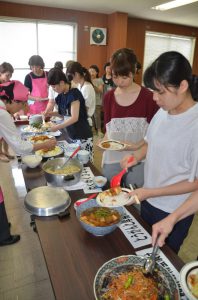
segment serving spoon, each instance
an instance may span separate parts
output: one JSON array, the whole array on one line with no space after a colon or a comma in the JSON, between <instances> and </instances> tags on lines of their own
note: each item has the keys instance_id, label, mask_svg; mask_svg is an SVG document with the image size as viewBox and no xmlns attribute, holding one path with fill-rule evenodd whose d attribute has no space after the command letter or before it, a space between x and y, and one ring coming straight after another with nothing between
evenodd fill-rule
<instances>
[{"instance_id":1,"label":"serving spoon","mask_svg":"<svg viewBox=\"0 0 198 300\"><path fill-rule=\"evenodd\" d=\"M121 180L123 176L127 171L127 168L124 168L123 170L116 175L112 177L111 182L110 180L110 184L111 188L118 186L120 186ZM128 160L127 162L129 163L133 161L134 159L134 158L132 155Z\"/></svg>"},{"instance_id":2,"label":"serving spoon","mask_svg":"<svg viewBox=\"0 0 198 300\"><path fill-rule=\"evenodd\" d=\"M147 276L152 275L153 271L155 267L156 259L156 255L158 251L159 247L157 243L158 242L159 234L157 237L154 245L153 250L150 257L146 258L143 268L143 274Z\"/></svg>"},{"instance_id":3,"label":"serving spoon","mask_svg":"<svg viewBox=\"0 0 198 300\"><path fill-rule=\"evenodd\" d=\"M61 170L62 169L66 166L70 159L72 159L75 155L81 148L79 145L75 150L68 158L67 160L66 158L66 160L62 166L57 165L59 166L54 166L53 171L57 170Z\"/></svg>"}]
</instances>

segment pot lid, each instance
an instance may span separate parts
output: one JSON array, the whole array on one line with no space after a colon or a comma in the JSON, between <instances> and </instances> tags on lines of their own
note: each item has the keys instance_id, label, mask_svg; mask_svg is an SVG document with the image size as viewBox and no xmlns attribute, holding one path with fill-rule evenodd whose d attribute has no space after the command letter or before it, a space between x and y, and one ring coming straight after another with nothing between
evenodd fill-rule
<instances>
[{"instance_id":1,"label":"pot lid","mask_svg":"<svg viewBox=\"0 0 198 300\"><path fill-rule=\"evenodd\" d=\"M29 192L27 194L24 201L25 209L32 214L39 216L50 216L58 214L63 211L67 209L70 205L71 204L71 200L67 191L66 192L63 188L57 187L43 186L41 187L35 188Z\"/></svg>"}]
</instances>

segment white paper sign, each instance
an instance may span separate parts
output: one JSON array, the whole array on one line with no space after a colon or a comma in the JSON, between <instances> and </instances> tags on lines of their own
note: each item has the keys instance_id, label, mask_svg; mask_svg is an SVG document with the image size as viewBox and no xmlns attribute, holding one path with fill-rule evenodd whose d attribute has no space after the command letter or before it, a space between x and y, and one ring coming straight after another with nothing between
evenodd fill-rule
<instances>
[{"instance_id":1,"label":"white paper sign","mask_svg":"<svg viewBox=\"0 0 198 300\"><path fill-rule=\"evenodd\" d=\"M172 276L175 280L178 286L180 294L181 300L186 300L188 299L185 295L181 287L179 280L179 273L173 265L159 248L156 258L157 256L157 263L167 270ZM141 250L136 252L137 255L144 256L150 256L151 252L152 252L153 248L149 248L147 249Z\"/></svg>"},{"instance_id":2,"label":"white paper sign","mask_svg":"<svg viewBox=\"0 0 198 300\"><path fill-rule=\"evenodd\" d=\"M95 184L93 180L94 176L92 171L91 171L90 167L84 167L81 175L81 180L86 183L86 185L83 190L85 194L101 192L102 189L101 188L97 188L96 189Z\"/></svg>"},{"instance_id":3,"label":"white paper sign","mask_svg":"<svg viewBox=\"0 0 198 300\"><path fill-rule=\"evenodd\" d=\"M147 245L151 244L151 237L150 235L130 213L127 209L124 208L125 212L123 219L119 227L131 244L135 249Z\"/></svg>"}]
</instances>

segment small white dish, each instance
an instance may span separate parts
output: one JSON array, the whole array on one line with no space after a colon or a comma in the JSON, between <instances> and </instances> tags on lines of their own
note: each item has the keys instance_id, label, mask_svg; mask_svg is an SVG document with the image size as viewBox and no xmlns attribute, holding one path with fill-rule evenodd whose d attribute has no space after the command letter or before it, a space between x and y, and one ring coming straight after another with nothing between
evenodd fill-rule
<instances>
[{"instance_id":1,"label":"small white dish","mask_svg":"<svg viewBox=\"0 0 198 300\"><path fill-rule=\"evenodd\" d=\"M186 296L191 300L197 300L198 298L196 297L192 294L190 285L189 280L189 276L193 274L198 274L198 261L195 261L188 263L184 265L180 272L180 283L183 290Z\"/></svg>"},{"instance_id":2,"label":"small white dish","mask_svg":"<svg viewBox=\"0 0 198 300\"><path fill-rule=\"evenodd\" d=\"M95 176L94 179L95 186L100 188L104 186L105 186L105 185L107 182L107 178L103 176Z\"/></svg>"},{"instance_id":3,"label":"small white dish","mask_svg":"<svg viewBox=\"0 0 198 300\"><path fill-rule=\"evenodd\" d=\"M30 168L34 168L38 166L41 162L42 160L42 156L36 154L34 155L26 155L22 157L22 162L28 166Z\"/></svg>"}]
</instances>

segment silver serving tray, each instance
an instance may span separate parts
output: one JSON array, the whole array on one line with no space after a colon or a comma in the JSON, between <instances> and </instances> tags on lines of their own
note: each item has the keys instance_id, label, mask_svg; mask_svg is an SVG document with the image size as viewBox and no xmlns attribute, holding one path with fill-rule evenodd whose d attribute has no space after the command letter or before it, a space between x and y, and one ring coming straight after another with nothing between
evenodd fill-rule
<instances>
[{"instance_id":1,"label":"silver serving tray","mask_svg":"<svg viewBox=\"0 0 198 300\"><path fill-rule=\"evenodd\" d=\"M57 215L62 212L63 212L70 206L71 202L71 200L67 191L66 192L63 188L57 187L43 186L34 189L27 193L24 202L25 209L30 213L37 216L48 216Z\"/></svg>"}]
</instances>

